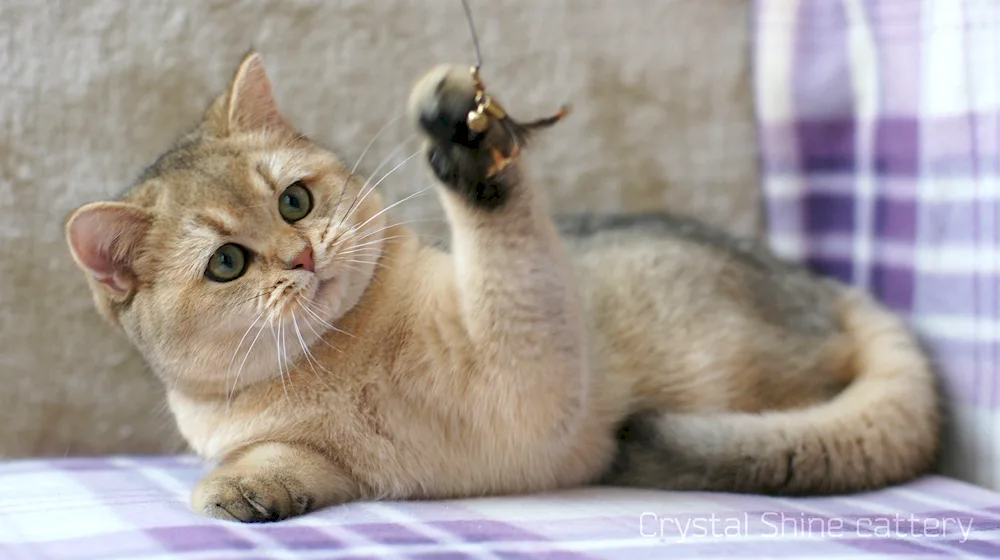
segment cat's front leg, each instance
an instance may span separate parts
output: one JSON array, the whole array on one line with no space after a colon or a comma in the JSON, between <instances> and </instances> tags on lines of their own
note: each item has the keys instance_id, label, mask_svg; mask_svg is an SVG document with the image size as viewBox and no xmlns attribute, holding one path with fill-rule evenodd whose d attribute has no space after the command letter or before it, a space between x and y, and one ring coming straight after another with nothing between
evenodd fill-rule
<instances>
[{"instance_id":1,"label":"cat's front leg","mask_svg":"<svg viewBox=\"0 0 1000 560\"><path fill-rule=\"evenodd\" d=\"M318 451L298 445L273 442L266 442L249 446L231 453L220 466L201 481L193 491L192 504L194 510L210 517L245 522L261 522L276 521L303 514L314 509L358 499L361 493L358 485L344 474L339 466Z\"/></svg>"},{"instance_id":2,"label":"cat's front leg","mask_svg":"<svg viewBox=\"0 0 1000 560\"><path fill-rule=\"evenodd\" d=\"M533 446L540 442L557 449L577 427L586 403L589 374L579 299L567 255L541 196L529 179L523 160L527 131L510 118L489 118L487 127L479 133L468 126L467 115L476 107L476 86L468 69L443 65L426 74L415 87L410 97L410 115L426 138L427 161L440 183L439 191L452 229L452 250L455 286L442 305L458 305L475 367L484 383L465 398L482 398L474 404L482 410L499 409L495 418L506 418L514 429L526 429L513 439Z\"/></svg>"}]
</instances>

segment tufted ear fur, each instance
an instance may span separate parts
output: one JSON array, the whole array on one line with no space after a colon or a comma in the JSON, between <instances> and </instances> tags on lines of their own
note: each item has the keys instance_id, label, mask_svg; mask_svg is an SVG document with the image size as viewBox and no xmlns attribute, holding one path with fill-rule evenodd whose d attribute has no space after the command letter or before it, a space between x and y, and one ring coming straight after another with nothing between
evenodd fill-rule
<instances>
[{"instance_id":1,"label":"tufted ear fur","mask_svg":"<svg viewBox=\"0 0 1000 560\"><path fill-rule=\"evenodd\" d=\"M115 294L124 295L134 289L136 281L134 266L135 256L151 225L152 217L146 210L130 204L114 202L99 202L86 205L76 210L68 219L66 225L66 237L73 257L78 266Z\"/></svg>"}]
</instances>

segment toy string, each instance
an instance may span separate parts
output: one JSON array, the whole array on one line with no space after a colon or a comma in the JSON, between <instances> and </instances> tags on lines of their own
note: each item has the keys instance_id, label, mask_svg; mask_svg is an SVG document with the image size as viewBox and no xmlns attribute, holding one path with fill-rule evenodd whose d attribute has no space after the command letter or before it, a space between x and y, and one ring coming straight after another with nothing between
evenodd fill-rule
<instances>
[{"instance_id":1,"label":"toy string","mask_svg":"<svg viewBox=\"0 0 1000 560\"><path fill-rule=\"evenodd\" d=\"M462 0L462 3L473 41L476 55L476 62L475 66L478 70L482 65L482 58L478 35L474 22L470 7L469 8L468 0Z\"/></svg>"},{"instance_id":2,"label":"toy string","mask_svg":"<svg viewBox=\"0 0 1000 560\"><path fill-rule=\"evenodd\" d=\"M478 35L469 4L468 0L462 0L462 3L474 45L476 56L476 63L471 69L476 89L476 108L468 114L468 124L470 129L481 133L488 125L488 121L490 117L503 121L507 120L506 111L486 93L485 87L479 77L479 71L482 65L482 57ZM527 131L533 129L547 128L562 120L569 113L569 105L564 105L555 115L516 126L522 131ZM505 161L510 160L514 155L506 156Z\"/></svg>"}]
</instances>

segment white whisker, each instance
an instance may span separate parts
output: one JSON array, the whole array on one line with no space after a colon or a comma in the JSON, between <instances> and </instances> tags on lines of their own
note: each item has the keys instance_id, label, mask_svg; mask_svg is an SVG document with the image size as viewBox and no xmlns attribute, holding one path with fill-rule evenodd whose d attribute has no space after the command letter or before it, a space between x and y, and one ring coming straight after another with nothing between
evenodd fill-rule
<instances>
[{"instance_id":1,"label":"white whisker","mask_svg":"<svg viewBox=\"0 0 1000 560\"><path fill-rule=\"evenodd\" d=\"M348 251L344 251L337 253L337 257L340 257L352 255L366 255L371 256L377 258L382 255L383 252L381 248L375 247L369 247L367 248L356 249Z\"/></svg>"},{"instance_id":2,"label":"white whisker","mask_svg":"<svg viewBox=\"0 0 1000 560\"><path fill-rule=\"evenodd\" d=\"M312 305L319 305L314 302L307 302L303 300L299 302L302 308L315 317L318 321L329 329L353 338L357 338L356 336L337 328L319 316L317 312L309 307Z\"/></svg>"},{"instance_id":3,"label":"white whisker","mask_svg":"<svg viewBox=\"0 0 1000 560\"><path fill-rule=\"evenodd\" d=\"M364 183L355 196L354 200L342 218L337 227L338 230L352 213L360 196L364 193L367 186L373 177L407 145L411 141L418 136L415 132L405 139L382 160Z\"/></svg>"},{"instance_id":4,"label":"white whisker","mask_svg":"<svg viewBox=\"0 0 1000 560\"><path fill-rule=\"evenodd\" d=\"M257 316L245 332L239 341L237 346L234 350L234 352L228 365L226 371L225 387L228 388L231 371L239 350L247 337L257 323L263 316L266 310L262 310ZM227 401L227 409L228 407L228 399Z\"/></svg>"},{"instance_id":5,"label":"white whisker","mask_svg":"<svg viewBox=\"0 0 1000 560\"><path fill-rule=\"evenodd\" d=\"M288 393L284 378L284 372L282 360L283 354L281 350L281 343L277 333L282 332L283 319L279 317L279 324L278 322L277 332L272 330L272 333L275 339L276 347L276 353L278 362L279 376L284 391L287 399Z\"/></svg>"},{"instance_id":6,"label":"white whisker","mask_svg":"<svg viewBox=\"0 0 1000 560\"><path fill-rule=\"evenodd\" d=\"M288 379L288 384L292 385L292 367L294 364L294 360L289 359L286 335L287 327L281 329L282 351L284 357L286 378ZM286 391L286 399L288 396L287 389Z\"/></svg>"},{"instance_id":7,"label":"white whisker","mask_svg":"<svg viewBox=\"0 0 1000 560\"><path fill-rule=\"evenodd\" d=\"M379 265L380 263L393 264L396 260L386 255L362 253L361 254L343 255L333 261L337 263L354 262L362 261L368 264Z\"/></svg>"},{"instance_id":8,"label":"white whisker","mask_svg":"<svg viewBox=\"0 0 1000 560\"><path fill-rule=\"evenodd\" d=\"M306 326L317 336L319 340L332 349L346 356L347 355L345 352L329 343L309 322L307 317L305 317L306 321L305 322Z\"/></svg>"},{"instance_id":9,"label":"white whisker","mask_svg":"<svg viewBox=\"0 0 1000 560\"><path fill-rule=\"evenodd\" d=\"M387 206L369 218L364 222L351 228L352 230L359 231L366 225L378 217L395 207L405 202L425 193L434 187L431 185L411 194L396 202Z\"/></svg>"},{"instance_id":10,"label":"white whisker","mask_svg":"<svg viewBox=\"0 0 1000 560\"><path fill-rule=\"evenodd\" d=\"M362 255L357 258L348 258L340 259L339 262L351 262L360 264L364 264L377 265L381 262L377 260L367 260L359 257L363 257L364 256Z\"/></svg>"},{"instance_id":11,"label":"white whisker","mask_svg":"<svg viewBox=\"0 0 1000 560\"><path fill-rule=\"evenodd\" d=\"M354 175L368 151L379 137L394 123L404 116L402 113L391 119L381 127L369 141L356 161L349 172L341 188L335 207L331 213L331 217L329 222L331 224L342 201L347 184ZM321 238L322 243L329 231L329 223L327 229Z\"/></svg>"},{"instance_id":12,"label":"white whisker","mask_svg":"<svg viewBox=\"0 0 1000 560\"><path fill-rule=\"evenodd\" d=\"M368 274L368 272L363 270L359 267L344 263L339 263L341 267L351 270L356 271L363 274ZM382 285L381 281L378 277L373 275L370 279L380 285Z\"/></svg>"},{"instance_id":13,"label":"white whisker","mask_svg":"<svg viewBox=\"0 0 1000 560\"><path fill-rule=\"evenodd\" d=\"M250 326L245 332L239 341L227 368L227 375L231 369L238 353L239 349L242 345L249 333L261 318L267 310L262 310L256 317Z\"/></svg>"},{"instance_id":14,"label":"white whisker","mask_svg":"<svg viewBox=\"0 0 1000 560\"><path fill-rule=\"evenodd\" d=\"M446 221L442 219L419 219L393 223L374 230L366 232L362 235L356 235L360 232L355 227L348 231L344 234L351 233L355 235L348 236L344 235L335 245L333 243L327 250L331 250L344 243L351 240L360 241L378 234L382 232L396 227L420 223L434 222L438 223ZM396 237L395 235L389 237L372 240L365 243L378 243ZM424 235L415 231L404 235L416 235L418 238ZM444 240L436 236L427 236L434 239Z\"/></svg>"},{"instance_id":15,"label":"white whisker","mask_svg":"<svg viewBox=\"0 0 1000 560\"><path fill-rule=\"evenodd\" d=\"M415 157L420 155L421 151L417 151L407 157L401 162L387 172L366 191L357 202L355 207L347 213L343 221L344 221L360 208L365 199L385 180L391 175Z\"/></svg>"},{"instance_id":16,"label":"white whisker","mask_svg":"<svg viewBox=\"0 0 1000 560\"><path fill-rule=\"evenodd\" d=\"M404 116L402 113L393 118L380 128L368 143L363 150L357 161L355 163L350 172L352 176L359 166L361 162L373 144L381 135L390 126Z\"/></svg>"},{"instance_id":17,"label":"white whisker","mask_svg":"<svg viewBox=\"0 0 1000 560\"><path fill-rule=\"evenodd\" d=\"M387 270L393 270L391 267L380 262L374 261L370 261L350 259L344 259L339 262L348 262L385 268Z\"/></svg>"},{"instance_id":18,"label":"white whisker","mask_svg":"<svg viewBox=\"0 0 1000 560\"><path fill-rule=\"evenodd\" d=\"M301 299L301 304L308 304L314 309L322 311L326 313L330 313L330 309L323 305L311 300Z\"/></svg>"},{"instance_id":19,"label":"white whisker","mask_svg":"<svg viewBox=\"0 0 1000 560\"><path fill-rule=\"evenodd\" d=\"M269 325L273 328L273 317L268 317L267 321L260 326L257 333L251 343L241 363L233 382L232 390L229 394L227 402L227 409L235 393L242 371L252 350L264 329Z\"/></svg>"},{"instance_id":20,"label":"white whisker","mask_svg":"<svg viewBox=\"0 0 1000 560\"><path fill-rule=\"evenodd\" d=\"M358 244L352 245L349 250L354 250L359 249L370 246L379 244L394 239L406 237L410 237L413 235L405 234L400 235L396 235L385 237L379 239L373 240ZM374 249L381 250L381 248L377 247L371 247ZM338 254L344 254L342 252Z\"/></svg>"},{"instance_id":21,"label":"white whisker","mask_svg":"<svg viewBox=\"0 0 1000 560\"><path fill-rule=\"evenodd\" d=\"M327 370L315 358L306 344L299 327L294 312L292 312L292 318L295 332L303 351L303 355L317 379L329 388L331 388L324 377L317 372L314 366L314 362L324 371L328 374L332 375L332 373Z\"/></svg>"}]
</instances>

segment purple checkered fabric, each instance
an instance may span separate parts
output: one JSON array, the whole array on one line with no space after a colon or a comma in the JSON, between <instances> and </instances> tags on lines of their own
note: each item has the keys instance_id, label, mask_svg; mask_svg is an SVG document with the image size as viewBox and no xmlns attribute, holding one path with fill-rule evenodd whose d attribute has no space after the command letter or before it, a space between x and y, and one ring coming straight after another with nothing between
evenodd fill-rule
<instances>
[{"instance_id":1,"label":"purple checkered fabric","mask_svg":"<svg viewBox=\"0 0 1000 560\"><path fill-rule=\"evenodd\" d=\"M596 559L874 557L1000 557L1000 494L946 478L930 477L896 488L847 497L788 499L714 493L675 493L613 488L586 488L542 495L447 501L359 503L328 508L303 517L272 524L245 525L202 518L191 512L187 504L190 490L205 471L193 457L38 460L0 463L0 558L5 560L88 559L373 558Z\"/></svg>"},{"instance_id":2,"label":"purple checkered fabric","mask_svg":"<svg viewBox=\"0 0 1000 560\"><path fill-rule=\"evenodd\" d=\"M992 0L757 0L755 6L755 81L764 194L772 244L779 253L870 291L909 319L930 348L942 374L953 420L948 434L945 473L1000 490L1000 467L994 458L1000 454L1000 172L1000 2Z\"/></svg>"}]
</instances>

